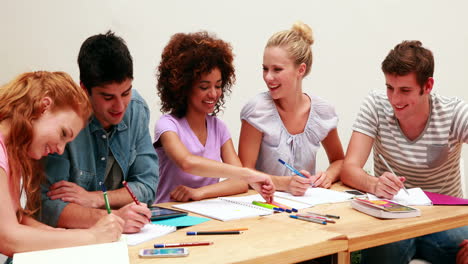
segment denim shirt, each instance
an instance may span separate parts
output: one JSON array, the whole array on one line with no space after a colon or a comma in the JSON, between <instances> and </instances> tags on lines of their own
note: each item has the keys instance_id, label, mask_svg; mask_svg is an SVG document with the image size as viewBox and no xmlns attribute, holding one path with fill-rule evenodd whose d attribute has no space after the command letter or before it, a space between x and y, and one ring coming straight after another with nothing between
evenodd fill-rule
<instances>
[{"instance_id":1,"label":"denim shirt","mask_svg":"<svg viewBox=\"0 0 468 264\"><path fill-rule=\"evenodd\" d=\"M55 227L64 208L68 203L59 199L51 200L46 194L53 183L63 180L75 183L88 191L96 191L101 190L99 183L104 181L109 150L112 151L115 161L122 170L122 176L139 200L150 205L154 201L159 178L158 157L152 145L149 129L149 110L147 104L137 91L133 90L131 99L122 121L113 128L110 138L106 137L106 132L97 119L93 116L91 121L79 134L75 139L67 145L62 155L54 154L44 158L47 181L41 186L42 196L42 208L40 218L42 222Z\"/></svg>"}]
</instances>

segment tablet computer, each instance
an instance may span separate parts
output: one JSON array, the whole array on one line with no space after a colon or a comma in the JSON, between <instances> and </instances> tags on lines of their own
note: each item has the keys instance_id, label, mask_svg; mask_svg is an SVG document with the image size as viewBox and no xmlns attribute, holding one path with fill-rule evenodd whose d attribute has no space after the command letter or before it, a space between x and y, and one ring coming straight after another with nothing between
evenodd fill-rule
<instances>
[{"instance_id":1,"label":"tablet computer","mask_svg":"<svg viewBox=\"0 0 468 264\"><path fill-rule=\"evenodd\" d=\"M149 208L151 212L151 219L152 221L175 217L188 215L187 214L187 212L185 212L177 210L165 208L153 205L149 207Z\"/></svg>"}]
</instances>

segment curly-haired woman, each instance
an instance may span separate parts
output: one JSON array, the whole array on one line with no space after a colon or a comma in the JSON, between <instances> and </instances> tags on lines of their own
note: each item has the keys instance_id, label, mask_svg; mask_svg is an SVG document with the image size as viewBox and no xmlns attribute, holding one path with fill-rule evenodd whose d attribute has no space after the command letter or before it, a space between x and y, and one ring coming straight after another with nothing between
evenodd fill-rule
<instances>
[{"instance_id":1,"label":"curly-haired woman","mask_svg":"<svg viewBox=\"0 0 468 264\"><path fill-rule=\"evenodd\" d=\"M160 181L158 186L156 202L199 200L212 197L231 195L247 191L248 183L261 194L266 200L270 200L274 191L274 187L269 175L247 168L243 168L234 148L229 131L226 126L216 115L223 106L225 101L225 94L229 93L231 87L235 81L232 48L229 44L205 32L197 32L188 34L180 33L173 35L163 52L158 70L158 82L157 87L161 102L161 111L168 114L163 115L156 124L154 145L160 160ZM219 182L220 177L229 179Z\"/></svg>"}]
</instances>

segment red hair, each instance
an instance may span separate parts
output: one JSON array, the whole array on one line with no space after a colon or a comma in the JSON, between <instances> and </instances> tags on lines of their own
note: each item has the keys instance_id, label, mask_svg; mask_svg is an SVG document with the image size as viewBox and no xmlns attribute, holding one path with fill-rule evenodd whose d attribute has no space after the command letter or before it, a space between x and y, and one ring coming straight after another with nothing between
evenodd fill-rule
<instances>
[{"instance_id":1,"label":"red hair","mask_svg":"<svg viewBox=\"0 0 468 264\"><path fill-rule=\"evenodd\" d=\"M32 121L39 118L43 110L42 99L47 96L52 99L52 104L51 111L56 111L62 109L71 109L77 113L84 121L89 119L91 112L91 106L87 95L85 91L73 81L69 75L63 72L53 72L39 71L22 74L7 84L0 88L0 121L7 121L9 126L9 132L5 139L5 143L7 150L10 171L9 180L10 193L13 200L19 204L20 186L21 180L27 199L26 207L24 210L19 206L19 215L26 214L31 215L37 212L40 208L40 185L44 180L44 173L39 161L33 159L28 156L28 152L33 136L33 128Z\"/></svg>"}]
</instances>

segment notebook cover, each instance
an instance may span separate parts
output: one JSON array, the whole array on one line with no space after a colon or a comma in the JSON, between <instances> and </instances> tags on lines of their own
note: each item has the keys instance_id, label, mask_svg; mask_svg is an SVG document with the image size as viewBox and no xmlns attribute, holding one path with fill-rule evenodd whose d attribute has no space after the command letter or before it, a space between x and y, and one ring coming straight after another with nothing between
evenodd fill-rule
<instances>
[{"instance_id":1,"label":"notebook cover","mask_svg":"<svg viewBox=\"0 0 468 264\"><path fill-rule=\"evenodd\" d=\"M446 195L425 191L423 192L427 195L434 205L468 205L468 199L465 199Z\"/></svg>"}]
</instances>

